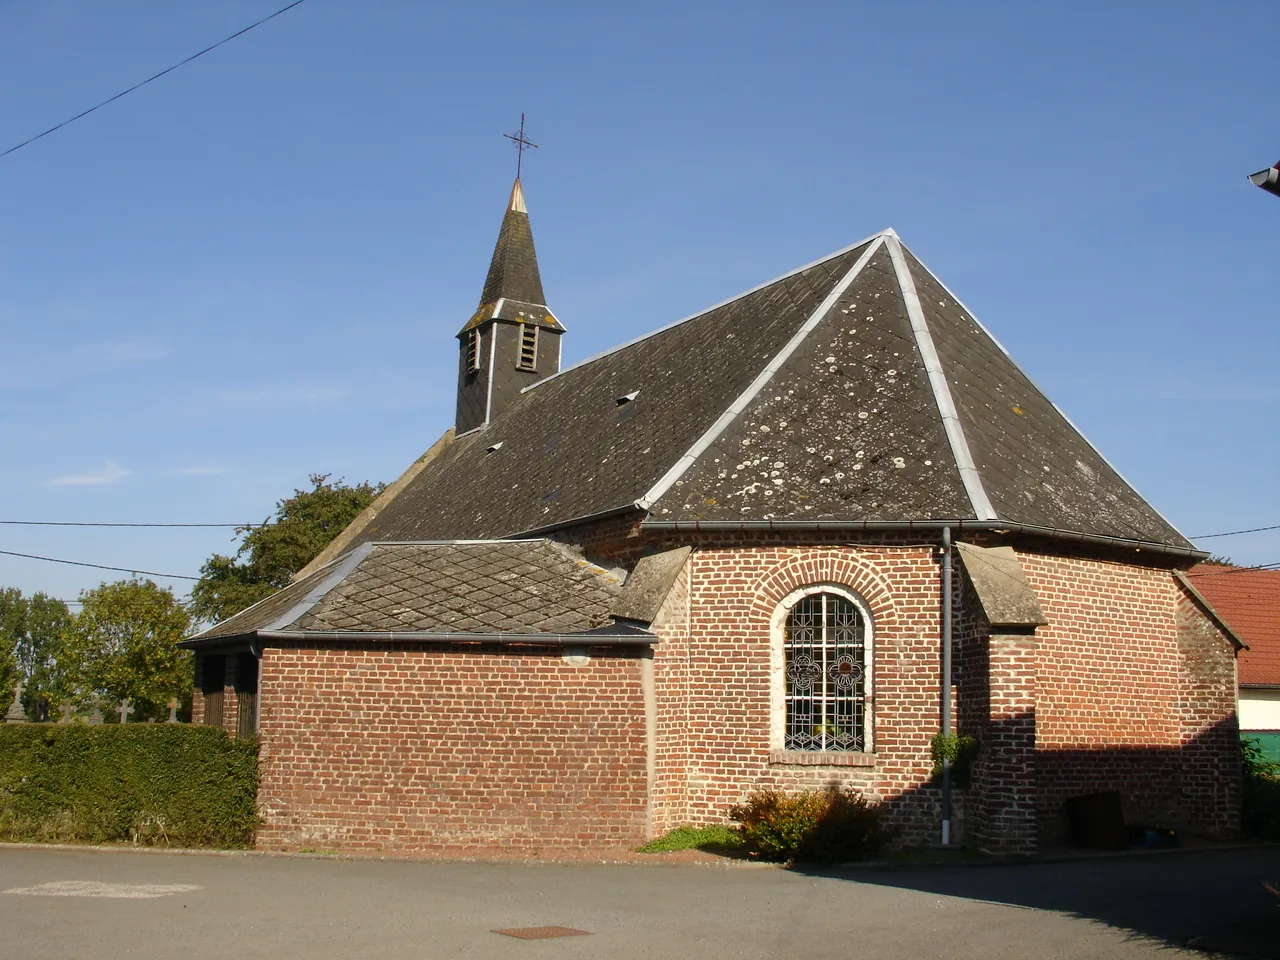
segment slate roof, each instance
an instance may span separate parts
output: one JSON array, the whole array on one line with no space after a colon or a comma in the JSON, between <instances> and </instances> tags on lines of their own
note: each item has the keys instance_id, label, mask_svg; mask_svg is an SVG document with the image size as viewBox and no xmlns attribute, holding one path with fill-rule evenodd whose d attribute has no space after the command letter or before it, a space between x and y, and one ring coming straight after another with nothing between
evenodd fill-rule
<instances>
[{"instance_id":1,"label":"slate roof","mask_svg":"<svg viewBox=\"0 0 1280 960\"><path fill-rule=\"evenodd\" d=\"M578 635L597 630L599 636L636 634L636 630L614 629L610 611L622 592L623 575L587 562L570 548L548 540L368 544L186 642L197 647L210 641L257 635L324 633L492 635Z\"/></svg>"},{"instance_id":2,"label":"slate roof","mask_svg":"<svg viewBox=\"0 0 1280 960\"><path fill-rule=\"evenodd\" d=\"M739 524L904 523L949 520L1117 540L1194 554L1196 549L1136 493L1029 379L960 302L910 253L891 230L533 385L486 429L461 436L387 505L354 542L451 538L499 538L539 531L615 510L646 510L649 524Z\"/></svg>"},{"instance_id":3,"label":"slate roof","mask_svg":"<svg viewBox=\"0 0 1280 960\"><path fill-rule=\"evenodd\" d=\"M1199 564L1184 575L1249 648L1238 655L1238 681L1241 686L1280 686L1280 571L1260 570L1213 564Z\"/></svg>"},{"instance_id":4,"label":"slate roof","mask_svg":"<svg viewBox=\"0 0 1280 960\"><path fill-rule=\"evenodd\" d=\"M557 330L564 329L547 307L536 256L531 225L520 181L516 179L501 226L477 311L462 329L459 335L493 318L518 322L527 322Z\"/></svg>"}]
</instances>

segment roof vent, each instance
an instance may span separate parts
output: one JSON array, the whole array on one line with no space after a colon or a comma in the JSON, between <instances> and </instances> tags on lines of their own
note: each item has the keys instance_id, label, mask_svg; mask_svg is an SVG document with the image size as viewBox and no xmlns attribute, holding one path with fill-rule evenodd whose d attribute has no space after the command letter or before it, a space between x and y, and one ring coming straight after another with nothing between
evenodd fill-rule
<instances>
[{"instance_id":1,"label":"roof vent","mask_svg":"<svg viewBox=\"0 0 1280 960\"><path fill-rule=\"evenodd\" d=\"M486 452L490 454L496 452L502 448L504 442L500 441L495 443L487 448Z\"/></svg>"},{"instance_id":2,"label":"roof vent","mask_svg":"<svg viewBox=\"0 0 1280 960\"><path fill-rule=\"evenodd\" d=\"M637 390L614 399L617 406L622 406L635 400L638 396L640 391Z\"/></svg>"}]
</instances>

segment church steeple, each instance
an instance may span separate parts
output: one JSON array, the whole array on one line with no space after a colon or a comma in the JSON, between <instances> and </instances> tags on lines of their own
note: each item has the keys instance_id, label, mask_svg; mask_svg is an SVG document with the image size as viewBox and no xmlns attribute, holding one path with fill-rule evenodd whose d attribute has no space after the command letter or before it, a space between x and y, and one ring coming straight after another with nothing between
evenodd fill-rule
<instances>
[{"instance_id":1,"label":"church steeple","mask_svg":"<svg viewBox=\"0 0 1280 960\"><path fill-rule=\"evenodd\" d=\"M520 180L514 182L481 297L481 304L494 303L500 299L507 298L520 302L543 305L545 301L527 209Z\"/></svg>"},{"instance_id":2,"label":"church steeple","mask_svg":"<svg viewBox=\"0 0 1280 960\"><path fill-rule=\"evenodd\" d=\"M522 186L519 177L514 182L477 310L457 334L460 347L456 421L455 430L459 434L488 424L518 397L522 388L559 371L560 338L565 330L546 305Z\"/></svg>"}]
</instances>

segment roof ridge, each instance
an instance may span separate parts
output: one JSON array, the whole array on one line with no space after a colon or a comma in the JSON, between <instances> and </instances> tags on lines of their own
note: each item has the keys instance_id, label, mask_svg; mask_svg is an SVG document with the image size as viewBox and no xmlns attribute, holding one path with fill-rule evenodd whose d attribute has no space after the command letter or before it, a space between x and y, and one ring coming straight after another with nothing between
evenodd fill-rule
<instances>
[{"instance_id":1,"label":"roof ridge","mask_svg":"<svg viewBox=\"0 0 1280 960\"><path fill-rule=\"evenodd\" d=\"M301 600L279 616L258 630L262 631L278 630L297 620L319 604L327 594L351 573L373 550L376 542L371 541L362 544L344 556L333 570Z\"/></svg>"},{"instance_id":2,"label":"roof ridge","mask_svg":"<svg viewBox=\"0 0 1280 960\"><path fill-rule=\"evenodd\" d=\"M856 262L831 288L829 293L782 348L748 386L658 481L635 502L636 507L647 511L664 495L755 398L778 370L831 310L881 246L892 241L891 237L881 234L872 238ZM841 252L857 249L855 245Z\"/></svg>"},{"instance_id":3,"label":"roof ridge","mask_svg":"<svg viewBox=\"0 0 1280 960\"><path fill-rule=\"evenodd\" d=\"M578 362L521 389L521 394L527 393L548 382L580 368L649 339L685 323L699 318L711 312L796 275L853 251L859 247L890 236L898 236L891 227L879 232L817 259L680 319L657 328Z\"/></svg>"},{"instance_id":4,"label":"roof ridge","mask_svg":"<svg viewBox=\"0 0 1280 960\"><path fill-rule=\"evenodd\" d=\"M374 546L394 546L479 545L494 545L510 543L520 543L537 542L547 539L543 537L514 537L508 538L496 537L495 538L461 539L394 540L367 541Z\"/></svg>"},{"instance_id":5,"label":"roof ridge","mask_svg":"<svg viewBox=\"0 0 1280 960\"><path fill-rule=\"evenodd\" d=\"M194 640L222 625L236 618L249 613L286 590L290 589L310 577L315 576L342 560L342 557L334 557L306 575L270 593L242 609L211 624L203 630L185 639Z\"/></svg>"},{"instance_id":6,"label":"roof ridge","mask_svg":"<svg viewBox=\"0 0 1280 960\"><path fill-rule=\"evenodd\" d=\"M980 520L994 520L998 518L984 487L974 460L920 302L919 296L903 254L903 248L897 235L886 239L896 278L906 306L911 329L927 373L929 385L939 411L955 463L976 518Z\"/></svg>"},{"instance_id":7,"label":"roof ridge","mask_svg":"<svg viewBox=\"0 0 1280 960\"><path fill-rule=\"evenodd\" d=\"M1088 437L1056 402L1037 383L967 305L904 243L898 241L900 245L920 266L951 298L977 327L1004 354L1011 364L1050 405L1106 466L1110 468L1123 483L1127 485L1150 510L1188 543L1194 543L1157 508L1137 488Z\"/></svg>"}]
</instances>

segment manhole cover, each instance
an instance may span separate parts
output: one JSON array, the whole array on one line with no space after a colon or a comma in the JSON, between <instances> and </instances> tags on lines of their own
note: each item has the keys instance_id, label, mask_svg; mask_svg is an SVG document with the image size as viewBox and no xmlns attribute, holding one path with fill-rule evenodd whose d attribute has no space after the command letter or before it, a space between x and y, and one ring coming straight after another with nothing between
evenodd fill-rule
<instances>
[{"instance_id":1,"label":"manhole cover","mask_svg":"<svg viewBox=\"0 0 1280 960\"><path fill-rule=\"evenodd\" d=\"M532 940L589 935L588 931L553 925L551 926L541 926L517 928L497 929L492 932L502 935L520 939Z\"/></svg>"}]
</instances>

